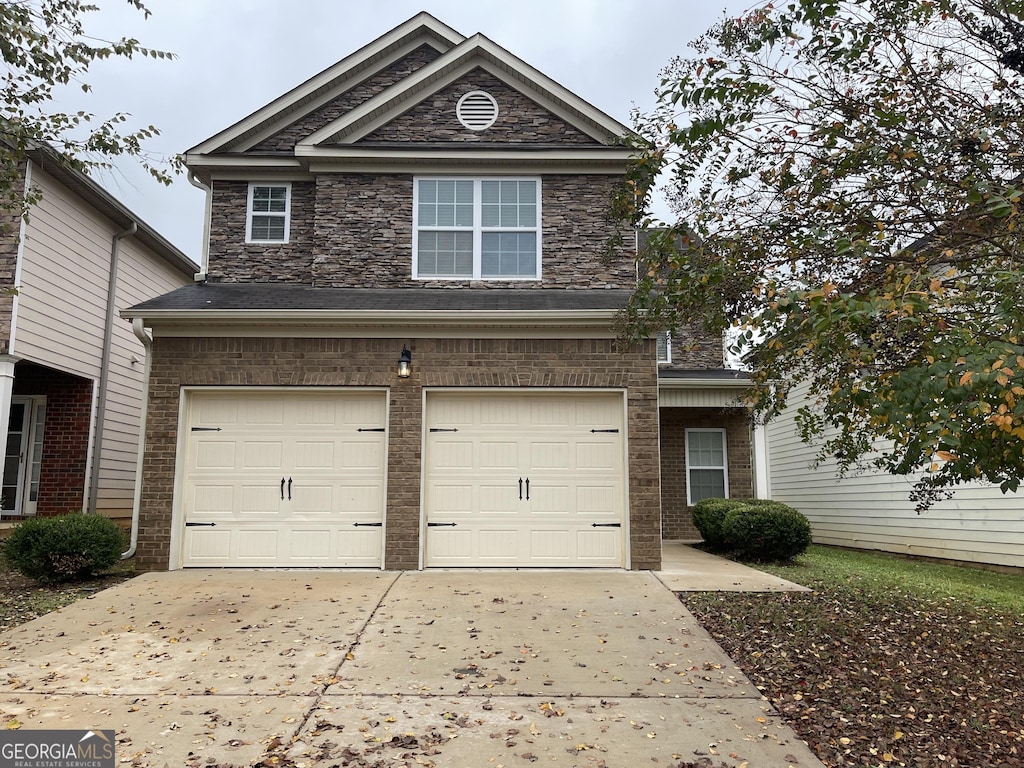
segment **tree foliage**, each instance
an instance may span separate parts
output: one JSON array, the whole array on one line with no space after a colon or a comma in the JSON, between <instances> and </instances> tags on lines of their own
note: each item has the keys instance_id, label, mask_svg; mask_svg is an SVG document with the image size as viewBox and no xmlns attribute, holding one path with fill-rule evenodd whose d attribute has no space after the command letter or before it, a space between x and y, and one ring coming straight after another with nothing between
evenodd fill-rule
<instances>
[{"instance_id":1,"label":"tree foliage","mask_svg":"<svg viewBox=\"0 0 1024 768\"><path fill-rule=\"evenodd\" d=\"M99 40L87 34L85 17L99 8L81 0L3 0L0 4L0 50L5 65L0 83L3 110L0 114L0 207L24 211L32 201L22 186L20 167L29 151L47 143L70 164L82 171L111 167L111 159L120 156L136 157L152 176L168 185L177 160L157 157L147 151L146 142L159 134L152 125L134 130L125 130L128 115L119 112L104 119L85 111L67 112L51 109L58 91L67 85L88 93L91 87L84 79L93 63L103 59L146 57L161 59L173 58L172 54L147 48L132 38ZM149 12L140 0L125 0L148 18Z\"/></svg>"},{"instance_id":2,"label":"tree foliage","mask_svg":"<svg viewBox=\"0 0 1024 768\"><path fill-rule=\"evenodd\" d=\"M654 329L701 322L712 332L728 331L732 352L742 356L757 385L748 396L761 419L779 414L793 385L806 384L811 398L797 416L803 437L820 445L819 460L833 455L844 473L866 465L917 477L914 496L922 510L960 483L981 478L1015 491L1024 473L1024 263L1020 235L1024 170L1024 27L1019 3L1003 0L794 0L783 5L763 4L739 18L726 18L693 43L694 55L674 60L663 73L656 111L637 116L636 160L616 205L623 220L651 227L638 289L625 315L627 333L640 336ZM667 174L669 200L678 223L662 232L646 213L654 182Z\"/></svg>"}]
</instances>

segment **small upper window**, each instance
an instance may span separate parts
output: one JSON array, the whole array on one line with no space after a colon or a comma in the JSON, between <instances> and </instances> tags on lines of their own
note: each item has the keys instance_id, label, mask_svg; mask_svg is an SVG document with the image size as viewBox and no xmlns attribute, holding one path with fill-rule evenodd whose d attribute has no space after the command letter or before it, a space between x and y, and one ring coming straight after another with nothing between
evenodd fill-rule
<instances>
[{"instance_id":1,"label":"small upper window","mask_svg":"<svg viewBox=\"0 0 1024 768\"><path fill-rule=\"evenodd\" d=\"M250 183L248 193L246 232L246 242L259 243L287 243L289 239L290 211L290 194L291 188L289 184Z\"/></svg>"},{"instance_id":2,"label":"small upper window","mask_svg":"<svg viewBox=\"0 0 1024 768\"><path fill-rule=\"evenodd\" d=\"M671 334L666 331L659 331L656 336L657 363L662 364L669 364L672 362L671 347Z\"/></svg>"}]
</instances>

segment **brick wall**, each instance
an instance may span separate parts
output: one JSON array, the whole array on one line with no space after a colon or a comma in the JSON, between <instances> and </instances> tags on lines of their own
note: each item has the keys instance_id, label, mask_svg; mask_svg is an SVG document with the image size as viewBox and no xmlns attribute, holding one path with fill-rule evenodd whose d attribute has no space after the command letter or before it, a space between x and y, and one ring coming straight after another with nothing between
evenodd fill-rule
<instances>
[{"instance_id":1,"label":"brick wall","mask_svg":"<svg viewBox=\"0 0 1024 768\"><path fill-rule=\"evenodd\" d=\"M685 428L726 428L726 447L730 498L751 498L753 494L753 480L750 446L750 424L748 414L741 409L685 408L662 408L660 412L661 450L662 536L669 540L681 539L688 540L701 539L692 522L691 507L687 506L687 484L685 460Z\"/></svg>"},{"instance_id":2,"label":"brick wall","mask_svg":"<svg viewBox=\"0 0 1024 768\"><path fill-rule=\"evenodd\" d=\"M653 342L623 353L611 340L403 339L359 339L159 338L155 340L146 446L137 567L144 570L164 570L168 565L180 391L181 385L248 386L389 386L390 412L385 562L388 569L415 569L419 559L422 387L530 387L611 388L627 390L631 556L634 569L659 568L661 553L658 465L658 401ZM414 351L413 377L400 381L395 374L395 362L404 343Z\"/></svg>"},{"instance_id":3,"label":"brick wall","mask_svg":"<svg viewBox=\"0 0 1024 768\"><path fill-rule=\"evenodd\" d=\"M623 247L613 258L606 257L606 248L615 228L608 216L610 194L620 177L599 175L548 175L542 180L542 281L425 281L412 279L412 175L337 174L318 175L315 188L304 183L292 183L291 242L281 245L245 245L246 182L216 182L214 186L209 269L210 282L293 282L325 287L488 287L510 289L565 288L631 288L635 283L635 270L631 248Z\"/></svg>"},{"instance_id":4,"label":"brick wall","mask_svg":"<svg viewBox=\"0 0 1024 768\"><path fill-rule=\"evenodd\" d=\"M87 474L93 386L91 381L43 367L21 363L16 366L14 395L46 395L46 405L39 493L35 514L43 516L63 514L84 509L84 492Z\"/></svg>"},{"instance_id":5,"label":"brick wall","mask_svg":"<svg viewBox=\"0 0 1024 768\"><path fill-rule=\"evenodd\" d=\"M356 143L433 142L482 143L526 143L588 145L601 145L597 141L484 70L477 68L456 82L427 98L407 112L362 139ZM459 99L467 93L478 90L489 93L498 104L498 115L493 125L482 131L473 131L462 126L457 117L456 110Z\"/></svg>"}]
</instances>

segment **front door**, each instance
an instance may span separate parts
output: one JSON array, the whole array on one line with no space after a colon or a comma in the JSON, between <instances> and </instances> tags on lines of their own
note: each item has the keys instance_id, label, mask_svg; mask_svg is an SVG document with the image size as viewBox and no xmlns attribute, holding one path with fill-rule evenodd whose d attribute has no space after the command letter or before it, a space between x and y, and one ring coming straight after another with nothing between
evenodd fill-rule
<instances>
[{"instance_id":1,"label":"front door","mask_svg":"<svg viewBox=\"0 0 1024 768\"><path fill-rule=\"evenodd\" d=\"M22 397L12 397L7 434L0 498L0 516L30 516L35 514L39 489L39 480L42 452L42 437L45 414L45 402L44 398Z\"/></svg>"}]
</instances>

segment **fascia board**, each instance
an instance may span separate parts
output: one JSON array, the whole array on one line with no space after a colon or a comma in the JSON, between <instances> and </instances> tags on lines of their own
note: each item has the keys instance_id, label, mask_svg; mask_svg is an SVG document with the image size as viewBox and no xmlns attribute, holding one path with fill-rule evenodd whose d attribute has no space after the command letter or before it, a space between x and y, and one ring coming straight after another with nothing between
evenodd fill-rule
<instances>
[{"instance_id":1,"label":"fascia board","mask_svg":"<svg viewBox=\"0 0 1024 768\"><path fill-rule=\"evenodd\" d=\"M527 147L508 149L491 149L475 146L471 149L440 149L432 147L417 148L413 146L388 148L357 146L334 146L330 147L305 147L296 149L296 157L307 160L310 173L328 172L334 164L345 161L356 162L363 161L369 164L402 163L421 163L425 165L459 165L469 163L517 165L535 163L542 164L554 162L573 163L605 163L618 166L620 171L634 154L627 148L578 148L531 149Z\"/></svg>"},{"instance_id":2,"label":"fascia board","mask_svg":"<svg viewBox=\"0 0 1024 768\"><path fill-rule=\"evenodd\" d=\"M528 311L506 310L306 310L285 309L265 310L256 309L232 310L203 309L193 310L168 309L162 310L137 310L125 309L119 315L125 319L143 318L147 326L172 325L252 324L271 323L277 326L314 326L361 325L414 327L420 325L439 327L595 327L610 328L619 310L564 310Z\"/></svg>"},{"instance_id":3,"label":"fascia board","mask_svg":"<svg viewBox=\"0 0 1024 768\"><path fill-rule=\"evenodd\" d=\"M700 389L711 390L730 389L741 390L748 389L754 384L750 380L726 379L721 380L702 378L658 378L658 385L660 389Z\"/></svg>"},{"instance_id":4,"label":"fascia board","mask_svg":"<svg viewBox=\"0 0 1024 768\"><path fill-rule=\"evenodd\" d=\"M457 160L433 157L424 157L413 159L393 158L382 161L375 159L353 159L311 164L310 173L336 173L341 172L367 174L378 173L409 175L428 173L449 176L455 174L484 176L508 171L519 175L569 174L582 175L622 175L625 165L625 160L603 158L603 162L563 160L535 161L528 158L506 158L499 160L472 160L464 158Z\"/></svg>"},{"instance_id":5,"label":"fascia board","mask_svg":"<svg viewBox=\"0 0 1024 768\"><path fill-rule=\"evenodd\" d=\"M422 11L411 19L353 53L221 132L188 150L186 154L210 154L242 138L249 132L285 113L292 107L316 96L320 90L329 89L322 101L327 101L345 88L348 81L358 75L359 80L364 79L366 66L376 59L386 55L389 49L401 43L403 38L410 37L409 43L399 48L398 58L423 43L432 43L431 38L453 47L464 41L465 37L428 13ZM265 138L281 126L275 125L251 139L250 146ZM340 90L333 86L339 80L342 85ZM382 66L391 63L390 57Z\"/></svg>"},{"instance_id":6,"label":"fascia board","mask_svg":"<svg viewBox=\"0 0 1024 768\"><path fill-rule=\"evenodd\" d=\"M296 149L337 141L354 143L409 109L427 96L445 87L479 66L502 80L514 80L525 94L555 114L599 141L632 133L630 129L586 102L482 35L476 34L431 63L299 142Z\"/></svg>"},{"instance_id":7,"label":"fascia board","mask_svg":"<svg viewBox=\"0 0 1024 768\"><path fill-rule=\"evenodd\" d=\"M217 155L185 154L185 167L199 171L208 169L229 168L264 170L271 170L276 169L291 170L304 169L301 161L289 156L272 157L245 155Z\"/></svg>"}]
</instances>

